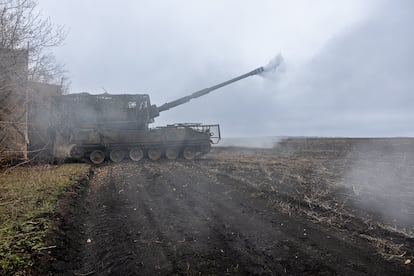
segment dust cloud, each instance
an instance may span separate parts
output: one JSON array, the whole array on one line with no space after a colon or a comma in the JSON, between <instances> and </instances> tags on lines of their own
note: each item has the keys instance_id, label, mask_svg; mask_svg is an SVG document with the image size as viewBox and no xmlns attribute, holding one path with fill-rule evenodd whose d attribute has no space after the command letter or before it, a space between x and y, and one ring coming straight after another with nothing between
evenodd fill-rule
<instances>
[{"instance_id":1,"label":"dust cloud","mask_svg":"<svg viewBox=\"0 0 414 276\"><path fill-rule=\"evenodd\" d=\"M357 199L353 204L357 207L361 208L371 214L376 218L389 225L402 225L407 227L407 229L413 227L414 195L414 187L410 181L414 176L414 152L409 147L408 139L395 139L391 140L381 139L377 139L362 143L356 144L348 157L350 162L346 171L343 177L343 182L352 189Z\"/></svg>"},{"instance_id":2,"label":"dust cloud","mask_svg":"<svg viewBox=\"0 0 414 276\"><path fill-rule=\"evenodd\" d=\"M273 148L280 142L282 138L278 137L231 137L227 138L223 138L217 146L220 147L233 147L252 148L256 148L269 149Z\"/></svg>"}]
</instances>

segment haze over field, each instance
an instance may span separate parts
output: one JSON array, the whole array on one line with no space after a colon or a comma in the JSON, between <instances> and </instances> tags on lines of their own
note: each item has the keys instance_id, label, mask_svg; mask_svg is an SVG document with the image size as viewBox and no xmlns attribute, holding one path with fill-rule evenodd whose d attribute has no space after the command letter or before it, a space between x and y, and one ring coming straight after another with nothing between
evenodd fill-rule
<instances>
[{"instance_id":1,"label":"haze over field","mask_svg":"<svg viewBox=\"0 0 414 276\"><path fill-rule=\"evenodd\" d=\"M65 25L71 29L64 46L56 50L57 58L65 63L72 81L71 92L112 93L149 93L153 103L158 105L265 65L280 51L285 59L284 72L272 78L252 77L162 114L156 121L156 125L179 122L221 123L223 136L286 136L290 135L313 136L414 136L412 122L414 118L414 52L414 37L412 12L414 5L413 1L325 1L265 1L248 3L233 0L196 2L184 1L64 1L43 0L40 4L44 14L51 17L54 22Z\"/></svg>"}]
</instances>

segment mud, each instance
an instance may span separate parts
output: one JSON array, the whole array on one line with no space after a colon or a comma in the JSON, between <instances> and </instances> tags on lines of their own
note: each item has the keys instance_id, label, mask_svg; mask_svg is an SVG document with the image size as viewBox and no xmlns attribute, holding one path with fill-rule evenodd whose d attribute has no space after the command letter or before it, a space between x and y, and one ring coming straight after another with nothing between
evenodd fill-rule
<instances>
[{"instance_id":1,"label":"mud","mask_svg":"<svg viewBox=\"0 0 414 276\"><path fill-rule=\"evenodd\" d=\"M286 141L272 149L216 148L203 159L190 162L186 160L132 163L106 164L94 168L94 174L84 195L77 200L77 206L70 218L65 218L66 248L57 248L54 253L55 260L45 269L51 274L74 275L259 275L411 275L414 267L403 263L414 256L414 240L412 236L412 221L405 216L398 220L357 202L363 201L355 188L356 179L349 180L348 174L351 165L357 162L353 149L360 148L361 141L323 141L315 140ZM413 156L407 149L413 146L413 142L407 146L398 140L388 152L377 152L386 147L378 141L366 149L364 156L376 166L384 166L385 161L393 165L403 152L408 167ZM404 207L409 214L412 207L412 195L406 192L399 202L408 202ZM410 170L404 170L405 174L399 184L412 183L414 178ZM375 181L376 172L370 172ZM376 160L367 157L375 154Z\"/></svg>"}]
</instances>

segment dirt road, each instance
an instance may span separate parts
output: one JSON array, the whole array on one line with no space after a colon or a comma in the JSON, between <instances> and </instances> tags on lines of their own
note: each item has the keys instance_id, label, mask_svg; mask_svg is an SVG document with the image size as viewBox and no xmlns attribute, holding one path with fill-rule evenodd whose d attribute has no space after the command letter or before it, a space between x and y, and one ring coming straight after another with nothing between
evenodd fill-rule
<instances>
[{"instance_id":1,"label":"dirt road","mask_svg":"<svg viewBox=\"0 0 414 276\"><path fill-rule=\"evenodd\" d=\"M334 220L335 216L331 216L332 222L318 221L312 211L330 217L328 210L314 204L314 209L306 201L302 204L290 194L296 194L294 185L288 185L293 181L305 181L296 178L289 167L294 164L297 169L301 168L311 175L310 167L314 166L310 159L274 156L258 152L243 155L217 150L204 159L191 162L185 160L135 163L106 164L95 168L95 173L71 223L77 226L66 233L78 244L60 253L67 254L65 260L58 260L53 267L55 273L82 275L169 275L173 274L232 275L397 275L413 273L412 268L392 259L388 261L383 258L368 232L356 219L345 218L341 228ZM393 236L394 241L399 238L410 248L413 239ZM308 208L309 214L302 212L299 208ZM329 167L324 179L329 180Z\"/></svg>"}]
</instances>

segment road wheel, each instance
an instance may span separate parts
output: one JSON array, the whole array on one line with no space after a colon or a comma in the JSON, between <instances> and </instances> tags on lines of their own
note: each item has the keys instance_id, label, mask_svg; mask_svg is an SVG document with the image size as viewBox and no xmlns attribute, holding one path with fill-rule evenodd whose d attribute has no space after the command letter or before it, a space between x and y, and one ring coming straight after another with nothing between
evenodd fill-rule
<instances>
[{"instance_id":1,"label":"road wheel","mask_svg":"<svg viewBox=\"0 0 414 276\"><path fill-rule=\"evenodd\" d=\"M142 149L138 148L134 148L129 151L129 156L131 160L136 162L141 160L143 158L144 154Z\"/></svg>"},{"instance_id":2,"label":"road wheel","mask_svg":"<svg viewBox=\"0 0 414 276\"><path fill-rule=\"evenodd\" d=\"M148 153L149 160L150 159L154 161L160 159L160 158L162 154L162 150L159 148L151 148L153 149L149 149L147 153Z\"/></svg>"},{"instance_id":3,"label":"road wheel","mask_svg":"<svg viewBox=\"0 0 414 276\"><path fill-rule=\"evenodd\" d=\"M186 147L183 152L183 155L185 159L190 160L194 159L195 155L196 157L197 150L196 152L195 148L191 147Z\"/></svg>"},{"instance_id":4,"label":"road wheel","mask_svg":"<svg viewBox=\"0 0 414 276\"><path fill-rule=\"evenodd\" d=\"M202 152L204 154L208 153L210 151L211 147L210 145L204 145L206 146L202 146L200 150L200 152Z\"/></svg>"},{"instance_id":5,"label":"road wheel","mask_svg":"<svg viewBox=\"0 0 414 276\"><path fill-rule=\"evenodd\" d=\"M71 157L76 159L80 159L84 156L84 152L82 148L76 145L72 148L70 153Z\"/></svg>"},{"instance_id":6,"label":"road wheel","mask_svg":"<svg viewBox=\"0 0 414 276\"><path fill-rule=\"evenodd\" d=\"M124 159L125 155L124 151L117 149L110 151L110 156L109 156L112 161L116 163L118 163L122 161Z\"/></svg>"},{"instance_id":7,"label":"road wheel","mask_svg":"<svg viewBox=\"0 0 414 276\"><path fill-rule=\"evenodd\" d=\"M90 155L90 160L93 162L91 163L97 164L101 164L105 159L105 155L103 151L99 150L97 150L93 151Z\"/></svg>"},{"instance_id":8,"label":"road wheel","mask_svg":"<svg viewBox=\"0 0 414 276\"><path fill-rule=\"evenodd\" d=\"M179 154L179 150L176 148L167 148L165 154L166 158L170 160L174 160L178 158Z\"/></svg>"}]
</instances>

